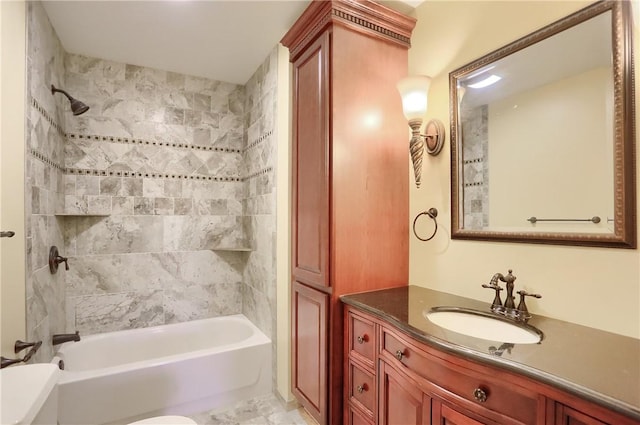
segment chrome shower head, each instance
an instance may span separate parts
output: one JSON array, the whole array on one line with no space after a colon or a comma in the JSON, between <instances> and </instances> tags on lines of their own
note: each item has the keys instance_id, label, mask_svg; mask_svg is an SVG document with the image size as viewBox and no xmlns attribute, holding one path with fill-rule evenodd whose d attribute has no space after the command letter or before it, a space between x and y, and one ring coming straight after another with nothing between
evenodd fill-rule
<instances>
[{"instance_id":1,"label":"chrome shower head","mask_svg":"<svg viewBox=\"0 0 640 425\"><path fill-rule=\"evenodd\" d=\"M84 113L89 110L89 106L71 96L65 91L57 88L53 85L51 85L51 91L53 95L57 92L63 93L67 97L70 102L70 106L74 116L80 115Z\"/></svg>"}]
</instances>

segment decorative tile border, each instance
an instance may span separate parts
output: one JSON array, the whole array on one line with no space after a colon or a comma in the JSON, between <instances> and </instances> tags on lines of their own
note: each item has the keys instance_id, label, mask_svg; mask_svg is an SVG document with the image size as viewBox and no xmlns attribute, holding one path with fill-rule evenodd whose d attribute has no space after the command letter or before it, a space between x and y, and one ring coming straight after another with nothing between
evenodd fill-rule
<instances>
[{"instance_id":1,"label":"decorative tile border","mask_svg":"<svg viewBox=\"0 0 640 425\"><path fill-rule=\"evenodd\" d=\"M193 180L204 181L227 182L242 182L250 180L273 171L273 167L268 167L244 177L227 177L196 175L172 174L125 171L116 171L89 169L65 168L54 162L45 155L34 150L30 149L29 153L35 158L61 171L65 174L72 175L111 176L122 177L155 178Z\"/></svg>"},{"instance_id":2,"label":"decorative tile border","mask_svg":"<svg viewBox=\"0 0 640 425\"><path fill-rule=\"evenodd\" d=\"M67 136L69 140L86 140L103 141L115 143L161 146L186 149L210 151L230 153L241 153L243 152L239 149L224 147L219 147L194 145L183 143L159 142L150 140L113 136L90 135L69 133Z\"/></svg>"},{"instance_id":3,"label":"decorative tile border","mask_svg":"<svg viewBox=\"0 0 640 425\"><path fill-rule=\"evenodd\" d=\"M466 183L465 182L464 187L469 187L482 186L485 184L482 182L474 182L470 183Z\"/></svg>"},{"instance_id":4,"label":"decorative tile border","mask_svg":"<svg viewBox=\"0 0 640 425\"><path fill-rule=\"evenodd\" d=\"M465 160L464 159L463 164L467 165L468 164L476 163L480 163L484 161L484 158L477 158L473 159Z\"/></svg>"},{"instance_id":5,"label":"decorative tile border","mask_svg":"<svg viewBox=\"0 0 640 425\"><path fill-rule=\"evenodd\" d=\"M251 149L254 148L263 142L269 137L273 134L273 130L271 130L261 136L256 140L247 146L242 150L242 153L245 153Z\"/></svg>"},{"instance_id":6,"label":"decorative tile border","mask_svg":"<svg viewBox=\"0 0 640 425\"><path fill-rule=\"evenodd\" d=\"M259 176L264 175L274 170L273 169L271 166L253 173L241 179L244 181L250 180Z\"/></svg>"},{"instance_id":7,"label":"decorative tile border","mask_svg":"<svg viewBox=\"0 0 640 425\"><path fill-rule=\"evenodd\" d=\"M115 171L88 169L64 168L65 174L74 175L110 176L123 177L163 178L166 179L199 180L204 180L220 182L240 182L244 180L239 177L220 177L216 176L194 175L172 174L126 171Z\"/></svg>"},{"instance_id":8,"label":"decorative tile border","mask_svg":"<svg viewBox=\"0 0 640 425\"><path fill-rule=\"evenodd\" d=\"M66 135L62 128L48 113L38 102L34 97L30 97L31 106L35 108L45 119L61 136L65 137Z\"/></svg>"},{"instance_id":9,"label":"decorative tile border","mask_svg":"<svg viewBox=\"0 0 640 425\"><path fill-rule=\"evenodd\" d=\"M29 149L29 154L35 158L43 162L48 165L53 167L59 170L64 172L65 168L59 164L58 164L46 156L46 155L39 152L34 149Z\"/></svg>"},{"instance_id":10,"label":"decorative tile border","mask_svg":"<svg viewBox=\"0 0 640 425\"><path fill-rule=\"evenodd\" d=\"M34 98L31 98L31 104L56 130L62 136L70 140L91 140L117 143L161 146L186 149L231 153L244 153L264 142L273 134L273 130L269 130L245 148L239 149L224 147L218 147L154 141L116 136L109 136L78 134L72 133L66 134L61 127ZM268 167L244 177L227 177L195 175L153 173L126 171L116 171L89 169L66 168L34 149L30 149L29 152L31 156L69 175L117 176L118 177L136 177L193 180L223 182L242 182L250 180L273 171L273 167Z\"/></svg>"}]
</instances>

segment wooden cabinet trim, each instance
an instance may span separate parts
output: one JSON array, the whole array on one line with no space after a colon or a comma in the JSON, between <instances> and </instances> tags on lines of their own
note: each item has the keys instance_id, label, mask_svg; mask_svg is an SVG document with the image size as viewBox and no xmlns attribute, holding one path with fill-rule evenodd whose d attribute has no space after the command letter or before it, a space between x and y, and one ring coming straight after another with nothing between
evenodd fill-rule
<instances>
[{"instance_id":1,"label":"wooden cabinet trim","mask_svg":"<svg viewBox=\"0 0 640 425\"><path fill-rule=\"evenodd\" d=\"M294 281L292 288L292 361L293 365L292 382L292 391L311 416L322 424L326 420L328 388L327 377L327 348L328 344L327 335L329 298L327 294L320 292ZM298 320L302 310L306 307L301 305L301 296L311 307L316 306L317 312L316 320ZM312 355L305 356L304 353L312 353L317 351L317 358ZM301 330L306 333L307 337L300 337ZM318 327L315 330L310 326L314 324ZM304 375L311 372L310 377ZM313 371L319 371L317 376ZM310 311L312 316L314 311Z\"/></svg>"},{"instance_id":2,"label":"wooden cabinet trim","mask_svg":"<svg viewBox=\"0 0 640 425\"><path fill-rule=\"evenodd\" d=\"M315 286L330 287L329 279L330 213L330 161L329 112L330 98L329 94L330 78L330 33L325 33L312 44L309 48L293 65L293 85L294 89L293 118L292 174L292 272L295 279ZM316 166L320 168L316 173L311 173L310 177L316 179L315 184L319 187L301 189L300 185L301 173L308 172L306 168L311 160L317 161ZM304 216L306 220L313 219L317 220L315 231L311 234L300 234L302 224L299 214ZM300 76L305 65L316 58L318 64L311 63L311 71L317 71L317 81L308 81ZM304 248L316 251L317 255L313 262L304 262L299 251L303 245L298 241L305 240ZM307 150L315 144L320 145L316 148L321 155L307 155L306 160L301 159L302 142ZM301 205L301 196L317 199L317 207L303 209ZM301 129L302 125L314 125L318 128L308 133L307 128ZM299 108L300 97L305 98L305 108ZM313 98L316 102L309 106L309 98ZM300 119L303 113L306 119Z\"/></svg>"},{"instance_id":3,"label":"wooden cabinet trim","mask_svg":"<svg viewBox=\"0 0 640 425\"><path fill-rule=\"evenodd\" d=\"M411 35L416 23L416 19L402 14L370 0L325 0L323 1L313 1L293 26L281 39L281 43L290 50L290 54L293 62L304 51L311 42L330 25L339 25L347 27L351 30L391 43L397 44L405 48L409 48Z\"/></svg>"}]
</instances>

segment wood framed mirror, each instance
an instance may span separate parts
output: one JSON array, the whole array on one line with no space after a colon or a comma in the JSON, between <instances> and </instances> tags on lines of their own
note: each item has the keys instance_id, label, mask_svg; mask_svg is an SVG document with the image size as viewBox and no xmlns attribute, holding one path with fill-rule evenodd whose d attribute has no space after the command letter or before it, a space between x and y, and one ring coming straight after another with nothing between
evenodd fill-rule
<instances>
[{"instance_id":1,"label":"wood framed mirror","mask_svg":"<svg viewBox=\"0 0 640 425\"><path fill-rule=\"evenodd\" d=\"M634 85L631 6L629 1L601 1L585 8L488 54L450 73L452 239L461 239L632 248L636 247L636 198Z\"/></svg>"}]
</instances>

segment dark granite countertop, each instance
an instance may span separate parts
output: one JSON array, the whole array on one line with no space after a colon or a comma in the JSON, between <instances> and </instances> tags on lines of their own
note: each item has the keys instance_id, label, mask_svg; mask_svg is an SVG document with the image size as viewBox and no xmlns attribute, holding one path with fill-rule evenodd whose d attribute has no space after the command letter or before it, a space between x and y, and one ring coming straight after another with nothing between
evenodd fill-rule
<instances>
[{"instance_id":1,"label":"dark granite countertop","mask_svg":"<svg viewBox=\"0 0 640 425\"><path fill-rule=\"evenodd\" d=\"M342 302L360 309L390 323L418 340L431 346L475 360L517 372L584 398L640 421L640 340L534 314L529 324L538 328L545 334L540 344L515 344L510 353L505 350L500 357L492 353L490 349L500 346L503 342L480 339L449 331L434 324L424 317L423 312L437 306L465 307L488 312L490 302L483 302L415 286L403 287L341 296Z\"/></svg>"}]
</instances>

